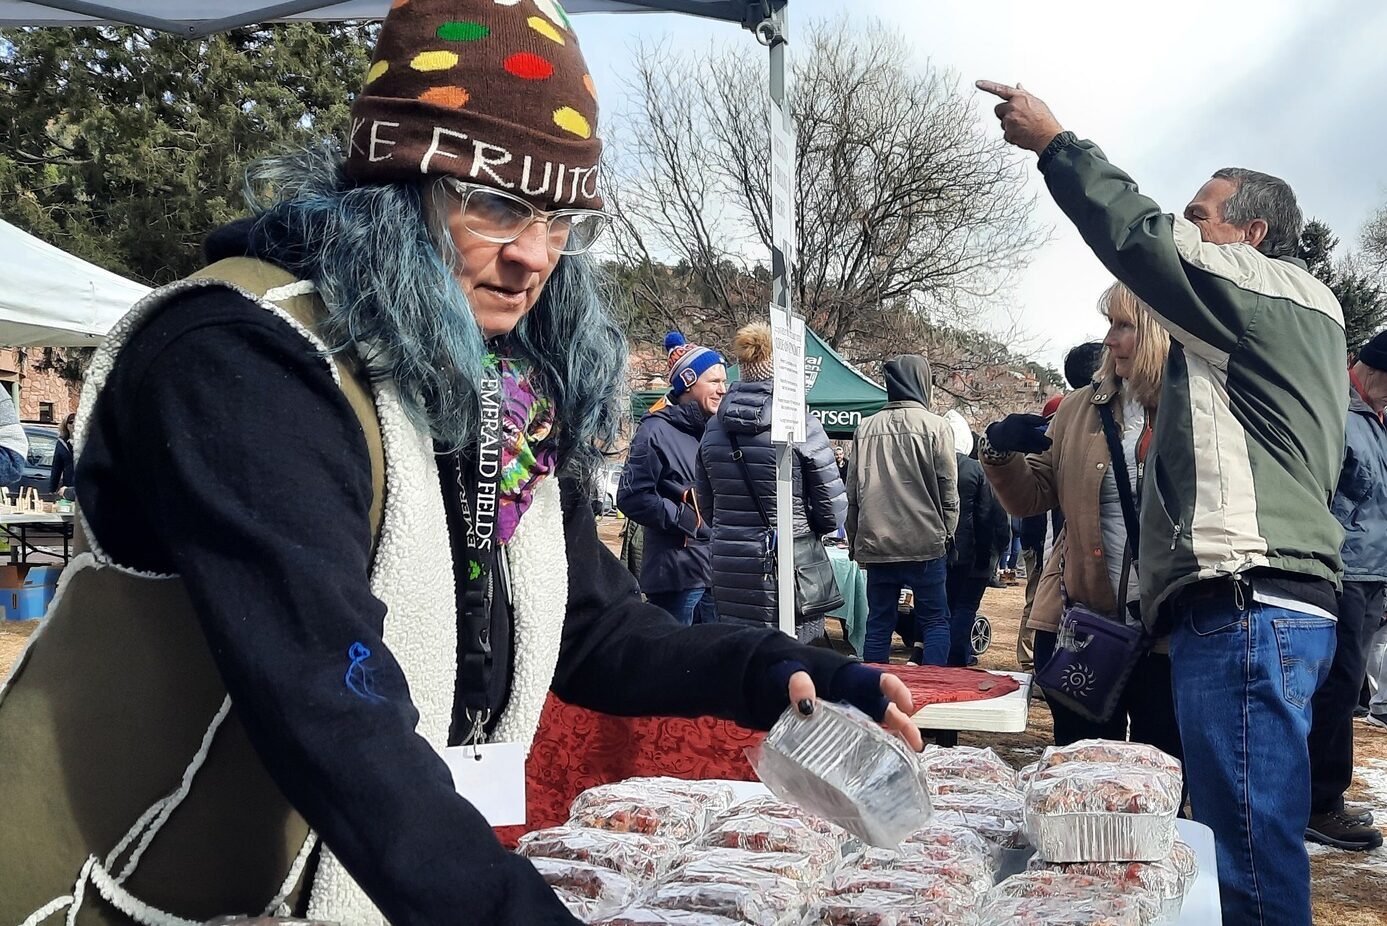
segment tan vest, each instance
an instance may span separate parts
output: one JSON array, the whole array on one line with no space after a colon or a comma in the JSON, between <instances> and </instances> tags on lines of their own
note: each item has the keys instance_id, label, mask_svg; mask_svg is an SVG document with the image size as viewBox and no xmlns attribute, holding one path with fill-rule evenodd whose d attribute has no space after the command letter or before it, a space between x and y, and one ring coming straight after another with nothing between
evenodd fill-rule
<instances>
[{"instance_id":1,"label":"tan vest","mask_svg":"<svg viewBox=\"0 0 1387 926\"><path fill-rule=\"evenodd\" d=\"M0 775L8 801L0 829L0 925L51 923L197 923L217 916L298 911L351 924L384 922L328 850L319 849L313 885L303 877L317 840L270 778L249 742L219 676L181 578L140 574L110 561L92 540L79 511L78 553L64 573L53 606L0 692ZM368 387L354 359L338 354L331 364L345 396L360 420L370 459L374 492L369 521L376 541L371 590L387 604L385 640L401 665L420 713L419 735L440 748L451 718L456 645L451 555L438 485L431 444L408 423L391 386ZM556 661L568 580L556 480L545 480L510 546L515 588L516 669L510 704L493 740L530 743ZM124 339L174 294L190 287L228 284L293 325L321 350L311 331L324 310L311 289L272 265L242 258L219 263L142 301L112 333L95 362L81 406L88 417ZM79 453L87 422L76 428Z\"/></svg>"}]
</instances>

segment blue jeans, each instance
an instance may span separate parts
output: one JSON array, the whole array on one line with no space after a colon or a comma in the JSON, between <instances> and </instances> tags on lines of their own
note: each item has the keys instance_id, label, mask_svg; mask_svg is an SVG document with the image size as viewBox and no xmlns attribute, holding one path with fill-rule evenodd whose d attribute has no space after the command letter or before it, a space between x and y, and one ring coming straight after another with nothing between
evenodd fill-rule
<instances>
[{"instance_id":1,"label":"blue jeans","mask_svg":"<svg viewBox=\"0 0 1387 926\"><path fill-rule=\"evenodd\" d=\"M684 626L717 622L715 603L711 588L696 588L647 594L647 601L668 613Z\"/></svg>"},{"instance_id":2,"label":"blue jeans","mask_svg":"<svg viewBox=\"0 0 1387 926\"><path fill-rule=\"evenodd\" d=\"M1195 819L1209 826L1215 834L1224 926L1311 926L1309 859L1303 842L1310 811L1310 772L1307 737L1311 724L1311 699L1328 672L1335 647L1335 622L1241 598L1241 608L1230 595L1175 603L1170 657L1176 713L1185 752L1185 775Z\"/></svg>"},{"instance_id":3,"label":"blue jeans","mask_svg":"<svg viewBox=\"0 0 1387 926\"><path fill-rule=\"evenodd\" d=\"M892 634L896 626L900 593L905 586L911 588L915 596L914 613L918 639L923 644L925 665L945 665L950 643L949 614L946 589L946 561L943 557L929 561L866 565L867 583L868 620L863 657L869 663L889 663Z\"/></svg>"},{"instance_id":4,"label":"blue jeans","mask_svg":"<svg viewBox=\"0 0 1387 926\"><path fill-rule=\"evenodd\" d=\"M947 599L951 625L950 644L946 665L964 667L972 664L976 659L973 654L971 634L983 596L988 585L988 577L973 577L971 565L949 569L947 581Z\"/></svg>"}]
</instances>

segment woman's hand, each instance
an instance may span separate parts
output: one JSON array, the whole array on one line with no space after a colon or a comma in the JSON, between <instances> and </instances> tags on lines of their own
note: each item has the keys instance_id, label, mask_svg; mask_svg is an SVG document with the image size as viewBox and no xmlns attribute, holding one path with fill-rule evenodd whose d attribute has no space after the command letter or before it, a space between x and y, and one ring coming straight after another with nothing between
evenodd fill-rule
<instances>
[{"instance_id":1,"label":"woman's hand","mask_svg":"<svg viewBox=\"0 0 1387 926\"><path fill-rule=\"evenodd\" d=\"M884 673L854 662L838 671L849 670L859 677L847 683L836 683L838 698L879 719L883 726L900 737L916 752L923 751L923 739L920 731L910 719L915 712L912 696L904 682L895 675ZM815 684L807 671L794 672L789 681L789 701L802 714L807 716L813 711L817 695ZM875 691L864 691L861 683L866 681L866 676L859 673L870 673L878 677ZM887 703L884 715L880 715L880 707L883 697Z\"/></svg>"}]
</instances>

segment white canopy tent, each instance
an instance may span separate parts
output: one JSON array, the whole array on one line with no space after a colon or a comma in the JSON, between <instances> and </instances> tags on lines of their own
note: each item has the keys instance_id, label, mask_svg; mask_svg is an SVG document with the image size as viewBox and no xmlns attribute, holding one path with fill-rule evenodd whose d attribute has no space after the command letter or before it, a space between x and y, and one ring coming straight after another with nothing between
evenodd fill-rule
<instances>
[{"instance_id":1,"label":"white canopy tent","mask_svg":"<svg viewBox=\"0 0 1387 926\"><path fill-rule=\"evenodd\" d=\"M18 346L94 347L135 302L148 292L148 288L96 266L28 234L0 220L0 345Z\"/></svg>"},{"instance_id":2,"label":"white canopy tent","mask_svg":"<svg viewBox=\"0 0 1387 926\"><path fill-rule=\"evenodd\" d=\"M0 0L0 27L27 26L122 24L140 26L191 36L206 35L253 23L290 19L318 21L381 19L390 8L391 0L287 0L275 4L264 0L223 0L213 3L184 0ZM615 12L673 12L736 22L752 28L786 5L787 0L568 0L562 5L570 13Z\"/></svg>"}]
</instances>

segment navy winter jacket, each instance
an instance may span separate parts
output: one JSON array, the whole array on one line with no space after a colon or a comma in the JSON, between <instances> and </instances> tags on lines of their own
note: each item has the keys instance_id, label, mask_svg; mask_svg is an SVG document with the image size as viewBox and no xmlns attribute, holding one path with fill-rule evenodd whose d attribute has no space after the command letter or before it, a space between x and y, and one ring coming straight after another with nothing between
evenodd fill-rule
<instances>
[{"instance_id":1,"label":"navy winter jacket","mask_svg":"<svg viewBox=\"0 0 1387 926\"><path fill-rule=\"evenodd\" d=\"M1345 457L1330 509L1346 530L1342 550L1345 581L1378 582L1387 581L1387 430L1374 411L1351 385L1347 419Z\"/></svg>"},{"instance_id":2,"label":"navy winter jacket","mask_svg":"<svg viewBox=\"0 0 1387 926\"><path fill-rule=\"evenodd\" d=\"M710 549L711 528L696 503L695 488L697 457L707 420L698 403L666 406L643 417L631 445L618 489L617 506L626 516L645 528L640 583L641 590L648 594L709 587L711 575Z\"/></svg>"},{"instance_id":3,"label":"navy winter jacket","mask_svg":"<svg viewBox=\"0 0 1387 926\"><path fill-rule=\"evenodd\" d=\"M774 623L777 619L775 578L765 576L767 531L738 464L732 457L730 434L735 434L757 493L773 526L775 522L775 453L769 437L772 387L768 380L735 383L724 398L715 418L709 422L699 453L698 493L702 510L710 512L713 524L712 554L713 586L719 616ZM793 471L794 533L822 536L836 532L846 512L846 495L828 439L818 419L808 418L807 440L795 448Z\"/></svg>"}]
</instances>

